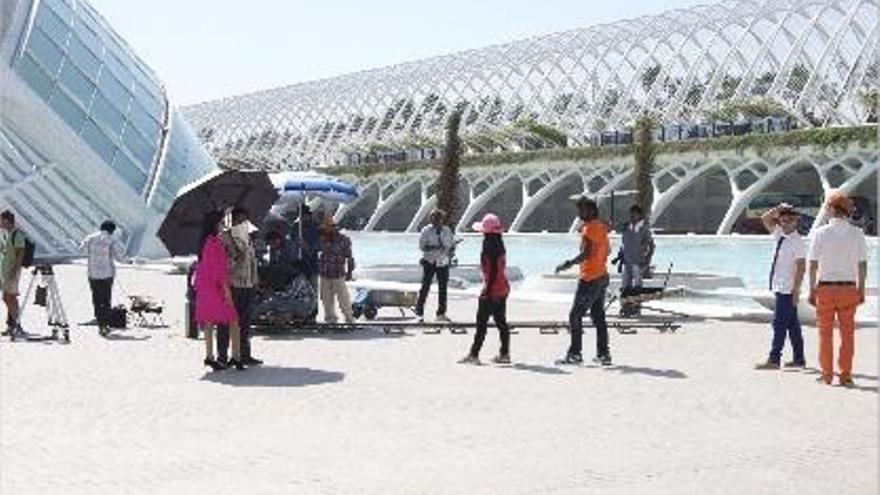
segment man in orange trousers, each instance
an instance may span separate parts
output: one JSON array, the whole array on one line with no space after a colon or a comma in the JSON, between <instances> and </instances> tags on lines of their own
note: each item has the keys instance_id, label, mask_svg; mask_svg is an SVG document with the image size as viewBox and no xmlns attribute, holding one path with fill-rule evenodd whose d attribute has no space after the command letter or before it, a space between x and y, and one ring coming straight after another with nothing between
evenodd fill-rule
<instances>
[{"instance_id":1,"label":"man in orange trousers","mask_svg":"<svg viewBox=\"0 0 880 495\"><path fill-rule=\"evenodd\" d=\"M820 383L831 384L834 376L833 353L833 330L836 317L840 330L840 348L838 357L839 385L850 387L854 385L852 378L852 366L854 351L855 315L857 307L865 302L865 282L867 271L867 244L862 230L850 224L848 219L854 207L853 202L843 194L835 192L827 198L825 208L831 218L828 224L815 231L809 251L810 304L816 307L817 322L819 333L819 360L821 371Z\"/></svg>"}]
</instances>

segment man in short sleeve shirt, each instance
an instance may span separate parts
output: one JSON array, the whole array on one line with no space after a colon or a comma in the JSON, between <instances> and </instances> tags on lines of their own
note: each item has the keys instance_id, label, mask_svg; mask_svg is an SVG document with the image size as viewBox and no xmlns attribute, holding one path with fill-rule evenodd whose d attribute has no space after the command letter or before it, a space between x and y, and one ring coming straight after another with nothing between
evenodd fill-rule
<instances>
[{"instance_id":1,"label":"man in short sleeve shirt","mask_svg":"<svg viewBox=\"0 0 880 495\"><path fill-rule=\"evenodd\" d=\"M774 241L768 284L775 297L772 345L767 361L756 366L760 370L780 369L783 346L787 334L791 343L793 356L791 361L785 363L785 368L802 368L806 366L801 325L798 318L797 309L801 285L805 271L806 243L797 231L799 216L792 206L784 203L771 209L761 217L762 222L767 230L772 234Z\"/></svg>"},{"instance_id":2,"label":"man in short sleeve shirt","mask_svg":"<svg viewBox=\"0 0 880 495\"><path fill-rule=\"evenodd\" d=\"M571 343L565 357L560 362L564 364L578 364L582 362L582 348L583 318L588 310L596 331L596 340L597 352L594 361L605 366L611 365L612 361L608 343L608 335L604 304L606 291L609 281L607 270L607 261L609 249L607 224L600 219L597 204L592 200L582 196L577 201L578 215L584 223L581 233L581 253L574 258L566 261L556 268L557 273L579 264L579 278L577 290L569 316L569 322L571 334Z\"/></svg>"},{"instance_id":3,"label":"man in short sleeve shirt","mask_svg":"<svg viewBox=\"0 0 880 495\"><path fill-rule=\"evenodd\" d=\"M6 209L0 215L0 227L5 233L5 241L0 247L0 290L4 302L7 308L7 329L5 333L13 333L21 330L19 319L20 310L18 300L20 274L24 257L26 236L16 226L14 213Z\"/></svg>"},{"instance_id":4,"label":"man in short sleeve shirt","mask_svg":"<svg viewBox=\"0 0 880 495\"><path fill-rule=\"evenodd\" d=\"M862 230L850 224L848 219L854 208L853 201L841 193L832 193L826 200L825 208L831 218L828 224L819 228L814 232L809 251L810 304L815 305L819 338L819 361L822 374L819 381L830 385L834 375L833 352L833 332L835 317L839 324L841 343L838 357L839 379L841 385L849 387L854 385L852 378L852 365L854 353L855 314L858 306L865 301L865 283L867 272L867 244Z\"/></svg>"}]
</instances>

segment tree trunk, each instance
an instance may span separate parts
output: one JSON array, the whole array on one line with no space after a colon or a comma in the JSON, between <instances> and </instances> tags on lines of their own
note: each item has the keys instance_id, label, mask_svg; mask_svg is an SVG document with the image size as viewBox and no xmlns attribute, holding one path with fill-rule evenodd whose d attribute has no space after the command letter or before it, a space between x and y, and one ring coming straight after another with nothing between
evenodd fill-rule
<instances>
[{"instance_id":1,"label":"tree trunk","mask_svg":"<svg viewBox=\"0 0 880 495\"><path fill-rule=\"evenodd\" d=\"M649 115L643 115L635 123L633 146L635 161L634 180L637 193L636 202L642 209L646 219L650 219L654 193L652 179L654 168L654 160L656 152L653 133L656 123Z\"/></svg>"}]
</instances>

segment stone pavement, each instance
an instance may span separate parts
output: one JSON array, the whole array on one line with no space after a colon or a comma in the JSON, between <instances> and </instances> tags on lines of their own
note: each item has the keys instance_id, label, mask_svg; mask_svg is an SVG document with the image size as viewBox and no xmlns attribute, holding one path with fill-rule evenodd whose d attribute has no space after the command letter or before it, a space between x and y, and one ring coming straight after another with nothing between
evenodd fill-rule
<instances>
[{"instance_id":1,"label":"stone pavement","mask_svg":"<svg viewBox=\"0 0 880 495\"><path fill-rule=\"evenodd\" d=\"M567 336L523 331L512 339L513 366L468 366L456 364L469 347L472 335L385 335L380 332L255 338L254 349L267 365L242 372L207 373L201 365L203 344L182 338L183 278L143 268L125 268L119 275L125 290L156 294L168 302L170 329L132 329L101 339L93 327L74 327L72 344L0 342L0 494L53 494L287 494L408 493L455 494L756 494L773 493L869 495L877 493L877 330L862 328L857 336L856 390L817 385L814 372L756 372L751 365L765 357L771 331L766 325L710 322L691 323L674 335L642 330L636 335L611 334L614 367L558 367L553 362L566 348ZM60 267L61 289L73 322L89 319L89 297L82 266ZM510 308L511 319L564 318L568 302L531 304L519 301ZM452 317L469 320L476 308L473 300L452 299ZM487 362L497 348L497 335L490 329L482 357ZM815 363L815 329L805 328L808 356ZM39 313L29 308L29 327L39 331ZM590 350L594 334L588 331L584 341Z\"/></svg>"}]
</instances>

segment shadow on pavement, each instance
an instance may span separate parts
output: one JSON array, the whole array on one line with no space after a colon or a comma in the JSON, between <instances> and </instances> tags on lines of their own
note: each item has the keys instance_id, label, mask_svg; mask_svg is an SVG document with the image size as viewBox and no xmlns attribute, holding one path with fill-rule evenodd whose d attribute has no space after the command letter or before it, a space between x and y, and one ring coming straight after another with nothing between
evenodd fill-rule
<instances>
[{"instance_id":1,"label":"shadow on pavement","mask_svg":"<svg viewBox=\"0 0 880 495\"><path fill-rule=\"evenodd\" d=\"M270 366L251 367L244 371L239 371L232 369L216 372L207 372L201 380L227 385L243 387L300 387L338 382L344 380L344 373L307 368L294 368Z\"/></svg>"},{"instance_id":2,"label":"shadow on pavement","mask_svg":"<svg viewBox=\"0 0 880 495\"><path fill-rule=\"evenodd\" d=\"M143 341L151 339L151 336L147 335L136 336L120 334L115 334L111 333L103 337L107 340L112 341Z\"/></svg>"},{"instance_id":3,"label":"shadow on pavement","mask_svg":"<svg viewBox=\"0 0 880 495\"><path fill-rule=\"evenodd\" d=\"M617 365L606 368L610 371L617 371L623 374L640 374L648 376L660 378L681 379L687 378L687 375L680 371L673 369L657 369L646 367L636 367L624 365Z\"/></svg>"},{"instance_id":4,"label":"shadow on pavement","mask_svg":"<svg viewBox=\"0 0 880 495\"><path fill-rule=\"evenodd\" d=\"M540 365L521 363L516 363L511 366L505 366L512 369L531 372L552 375L566 375L571 373L558 368Z\"/></svg>"},{"instance_id":5,"label":"shadow on pavement","mask_svg":"<svg viewBox=\"0 0 880 495\"><path fill-rule=\"evenodd\" d=\"M359 330L355 331L327 331L323 332L311 331L302 331L283 333L267 333L255 334L263 337L266 340L294 340L317 339L340 340L349 340L353 341L392 338L410 337L413 335L402 332L395 332L387 333L377 330Z\"/></svg>"},{"instance_id":6,"label":"shadow on pavement","mask_svg":"<svg viewBox=\"0 0 880 495\"><path fill-rule=\"evenodd\" d=\"M872 375L868 375L857 373L853 373L851 377L855 380L866 380L877 381L879 377ZM810 367L803 370L805 374L817 375L821 374L821 370L814 368Z\"/></svg>"}]
</instances>

